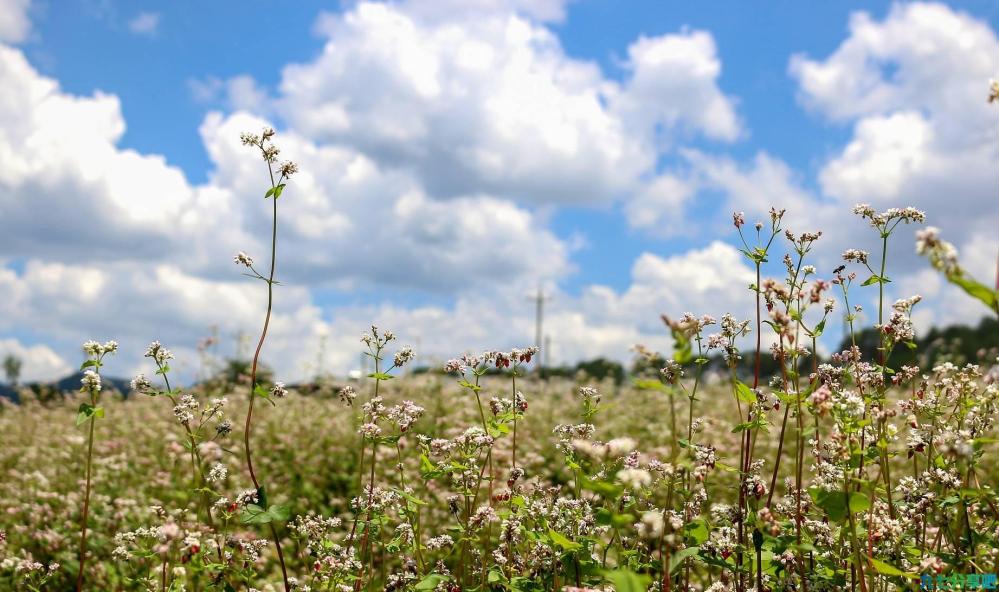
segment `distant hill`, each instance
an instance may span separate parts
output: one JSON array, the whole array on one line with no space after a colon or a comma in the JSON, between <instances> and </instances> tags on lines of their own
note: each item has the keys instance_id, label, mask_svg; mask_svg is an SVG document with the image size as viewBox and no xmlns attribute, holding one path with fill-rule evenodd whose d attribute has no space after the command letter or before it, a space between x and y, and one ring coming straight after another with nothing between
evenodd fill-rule
<instances>
[{"instance_id":1,"label":"distant hill","mask_svg":"<svg viewBox=\"0 0 999 592\"><path fill-rule=\"evenodd\" d=\"M51 385L54 388L61 392L70 391L76 391L80 389L81 381L83 374L82 370L63 378ZM112 388L126 395L131 391L130 380L120 378L110 377L102 375L101 378L103 389L107 390Z\"/></svg>"},{"instance_id":2,"label":"distant hill","mask_svg":"<svg viewBox=\"0 0 999 592\"><path fill-rule=\"evenodd\" d=\"M999 352L999 319L985 317L976 326L954 325L942 328L933 328L924 336L916 340L915 348L897 347L892 356L891 365L897 367L906 364L919 364L926 369L943 360L961 364L968 362L992 363ZM620 385L624 380L627 372L619 362L597 358L580 362L572 366L547 367L542 370L544 376L573 376L580 371L598 379L610 378ZM43 400L59 397L62 393L78 391L83 373L78 371L55 382L45 383L28 383L19 387L32 390ZM857 344L868 359L874 359L879 342L878 332L872 328L866 328L856 334ZM101 376L105 389L114 389L127 396L131 389L129 379ZM240 375L246 372L248 363L232 361L221 378L234 383ZM762 355L761 360L761 376L770 376L779 371L776 363L770 355ZM727 373L726 365L719 355L712 355L705 370ZM752 375L753 356L745 353L738 369L740 376ZM0 397L17 402L17 391L7 384L0 384ZM648 369L640 363L630 369L630 374L637 375ZM643 363L650 368L658 368L665 361L658 360ZM851 341L848 335L840 345L838 351L849 348ZM440 368L419 368L415 373L440 372ZM311 392L319 387L307 384L298 386L303 391ZM262 380L267 381L271 378L268 370Z\"/></svg>"},{"instance_id":3,"label":"distant hill","mask_svg":"<svg viewBox=\"0 0 999 592\"><path fill-rule=\"evenodd\" d=\"M38 394L40 398L47 399L55 394L79 391L83 374L81 370L54 382L38 382L21 384L17 390L7 384L0 384L0 397L16 402L20 399L17 393L19 389L28 389ZM131 389L130 380L102 375L102 384L105 391L116 390L127 396Z\"/></svg>"},{"instance_id":4,"label":"distant hill","mask_svg":"<svg viewBox=\"0 0 999 592\"><path fill-rule=\"evenodd\" d=\"M899 345L892 354L891 365L896 368L902 365L921 365L925 367L931 367L941 361L950 361L958 364L969 363L993 363L999 350L999 319L985 316L976 327L961 325L952 325L947 327L930 329L925 336L915 339L916 347L912 349ZM875 359L880 342L880 335L876 329L866 328L856 334L856 343L867 359ZM845 336L839 347L840 352L852 346L850 336Z\"/></svg>"}]
</instances>

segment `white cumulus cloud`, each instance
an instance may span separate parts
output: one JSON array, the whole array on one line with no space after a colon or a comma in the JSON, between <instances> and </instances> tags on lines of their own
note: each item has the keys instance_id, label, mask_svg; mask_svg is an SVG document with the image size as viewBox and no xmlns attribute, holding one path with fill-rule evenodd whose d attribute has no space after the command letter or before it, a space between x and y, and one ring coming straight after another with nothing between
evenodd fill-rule
<instances>
[{"instance_id":1,"label":"white cumulus cloud","mask_svg":"<svg viewBox=\"0 0 999 592\"><path fill-rule=\"evenodd\" d=\"M30 0L0 0L0 42L17 43L24 41L31 32L31 22L28 14L30 7Z\"/></svg>"}]
</instances>

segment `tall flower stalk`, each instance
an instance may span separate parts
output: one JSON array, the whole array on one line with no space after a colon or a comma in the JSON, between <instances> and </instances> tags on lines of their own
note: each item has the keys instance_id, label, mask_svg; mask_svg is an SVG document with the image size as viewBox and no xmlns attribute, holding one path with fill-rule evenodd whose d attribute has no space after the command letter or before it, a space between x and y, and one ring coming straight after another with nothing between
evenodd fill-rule
<instances>
[{"instance_id":1,"label":"tall flower stalk","mask_svg":"<svg viewBox=\"0 0 999 592\"><path fill-rule=\"evenodd\" d=\"M358 557L362 558L369 551L369 574L374 581L374 551L371 536L375 519L376 492L375 487L378 448L379 444L393 445L400 456L399 441L422 414L424 410L408 401L401 405L387 409L379 392L380 383L393 378L392 371L403 367L415 358L415 354L410 346L405 346L392 357L393 364L386 370L382 365L386 345L396 338L390 330L381 331L375 326L371 326L371 333L364 333L360 340L369 347L365 354L373 359L374 372L367 376L375 381L371 399L362 406L361 426L358 430L362 438L360 461L360 471L363 478L363 460L366 442L371 442L371 459L368 484L355 500L358 509L347 545L348 551L352 549L361 510L365 508L364 532ZM385 436L379 424L387 420L395 424L399 431L399 435ZM360 590L363 583L363 572L355 579L354 590ZM419 531L414 518L407 514L410 526L415 533ZM404 480L402 482L401 495L407 495ZM417 554L419 546L419 540L415 540Z\"/></svg>"},{"instance_id":2,"label":"tall flower stalk","mask_svg":"<svg viewBox=\"0 0 999 592\"><path fill-rule=\"evenodd\" d=\"M81 403L76 420L76 425L88 424L87 450L85 464L85 477L84 504L82 512L79 551L79 564L76 585L77 592L81 592L83 588L87 548L87 540L91 490L92 486L92 466L95 435L96 419L104 417L104 409L99 405L102 388L100 371L105 356L114 354L119 346L113 341L100 344L94 341L88 341L82 345L88 359L80 366L84 373L81 382L81 390L88 398L87 402Z\"/></svg>"},{"instance_id":3,"label":"tall flower stalk","mask_svg":"<svg viewBox=\"0 0 999 592\"><path fill-rule=\"evenodd\" d=\"M770 209L770 220L769 237L764 238L762 222L756 222L757 241L755 247L749 247L742 230L745 221L742 213L735 213L732 218L744 247L743 254L754 263L756 282L751 288L755 292L756 304L756 344L753 368L753 380L752 393L748 394L742 384L736 381L737 401L741 395L749 405L745 421L750 424L753 422L752 404L756 402L756 392L759 387L761 361L762 331L761 304L761 266L768 261L769 250L781 230L781 223L785 210ZM740 450L741 466L740 470L739 517L737 528L740 546L737 556L737 562L740 568L737 591L741 592L745 590L744 572L742 570L742 548L746 545L745 524L748 511L746 496L747 481L752 465L754 437L755 429L745 429L743 435ZM762 590L761 548L759 542L762 538L758 529L754 533L754 544L757 556L757 590Z\"/></svg>"},{"instance_id":4,"label":"tall flower stalk","mask_svg":"<svg viewBox=\"0 0 999 592\"><path fill-rule=\"evenodd\" d=\"M894 208L878 213L869 204L858 204L852 211L867 220L878 233L882 244L879 270L875 271L869 263L867 253L853 250L844 253L844 260L862 263L872 275L862 285L878 284L878 320L877 327L881 340L878 350L879 371L884 374L889 372L888 361L894 345L900 342L912 343L914 336L908 314L911 308L919 299L913 301L901 310L896 302L896 312L887 324L884 318L884 287L891 281L886 274L888 251L888 239L900 224L920 223L925 221L925 213L912 207ZM876 426L875 433L882 475L885 481L887 502L890 517L895 520L896 514L892 496L890 465L886 440L884 415L882 414ZM871 404L879 410L886 409L886 393L889 382L882 380L877 383ZM862 435L861 448L865 447L866 428ZM860 476L864 469L861 463Z\"/></svg>"},{"instance_id":5,"label":"tall flower stalk","mask_svg":"<svg viewBox=\"0 0 999 592\"><path fill-rule=\"evenodd\" d=\"M254 268L252 259L244 253L238 253L234 259L237 264L245 266L250 272L250 276L264 281L267 286L267 303L263 326L257 344L251 366L250 383L250 399L244 427L244 446L247 468L259 498L263 510L268 510L266 493L254 470L251 443L252 420L255 400L259 397L272 402L270 392L258 384L258 371L260 356L267 336L273 308L273 292L275 281L278 210L278 201L289 178L298 171L297 165L289 161L278 164L277 157L280 151L272 142L275 132L272 128L265 128L260 135L248 133L241 134L241 140L244 145L256 147L267 165L270 187L263 197L272 200L271 253L269 272L265 277ZM273 519L265 521L269 525L281 568L285 591L291 590L279 536ZM286 513L282 509L267 517L274 518ZM260 518L252 518L248 521L253 520L259 522Z\"/></svg>"}]
</instances>

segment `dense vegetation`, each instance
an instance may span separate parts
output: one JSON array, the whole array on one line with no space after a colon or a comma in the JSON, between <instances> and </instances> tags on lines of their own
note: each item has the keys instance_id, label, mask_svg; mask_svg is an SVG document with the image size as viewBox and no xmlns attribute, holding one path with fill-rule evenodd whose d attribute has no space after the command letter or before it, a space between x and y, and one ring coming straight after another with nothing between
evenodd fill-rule
<instances>
[{"instance_id":1,"label":"dense vegetation","mask_svg":"<svg viewBox=\"0 0 999 592\"><path fill-rule=\"evenodd\" d=\"M101 373L113 366L117 343L88 341L77 398L0 406L0 583L5 589L26 590L441 590L687 590L728 591L913 589L922 577L999 572L994 420L999 409L999 366L987 347L993 319L957 340L945 334L917 343L910 314L922 299L917 295L887 303L888 242L899 225L924 223L924 213L909 207L878 212L862 204L853 211L883 240L880 255L850 249L830 278L820 278L807 260L821 233L787 231L781 209L751 227L740 212L732 220L757 279L747 295L757 311L749 320L680 314L662 319L675 344L670 353L638 347L631 381L613 364L601 363L571 377L545 379L528 372L539 353L534 347L456 356L438 372L397 377L416 355L389 331L374 327L359 340L374 368L365 381L301 395L265 373L261 362L274 300L278 203L297 166L278 162L273 129L242 137L266 162L274 220L269 267L259 272L251 256L239 252L234 262L268 290L263 326L253 359L212 380L185 389L170 372L171 350L154 340L145 352L149 373L133 378L128 401L112 394ZM994 310L996 294L961 271L952 248L928 228L918 248L952 281ZM849 340L824 362L817 356L825 326L844 319ZM857 290L878 291L875 328L858 327ZM781 260L781 278L763 277L764 263Z\"/></svg>"}]
</instances>

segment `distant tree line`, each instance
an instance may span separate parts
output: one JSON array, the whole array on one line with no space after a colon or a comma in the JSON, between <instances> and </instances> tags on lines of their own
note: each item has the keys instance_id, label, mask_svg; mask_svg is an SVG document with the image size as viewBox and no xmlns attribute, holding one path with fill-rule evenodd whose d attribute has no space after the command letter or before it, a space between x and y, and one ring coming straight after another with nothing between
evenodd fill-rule
<instances>
[{"instance_id":1,"label":"distant tree line","mask_svg":"<svg viewBox=\"0 0 999 592\"><path fill-rule=\"evenodd\" d=\"M968 363L992 364L999 355L999 320L990 317L982 319L977 326L954 325L943 328L933 328L924 336L916 340L914 348L898 347L889 361L889 366L915 365L928 369L945 361L961 365ZM666 361L661 355L653 356L639 356L627 367L617 361L601 357L574 363L531 370L543 378L560 377L571 378L584 375L590 380L602 381L609 380L620 386L630 376L654 376ZM19 385L22 361L13 355L7 355L1 363L8 383L0 386L0 396L16 400L18 387L30 390L41 400L60 398L64 392L78 390L80 373L76 373L53 383L30 383ZM249 370L249 361L230 359L212 376L204 382L214 387L225 387L244 382ZM875 359L880 340L876 329L868 328L855 334L856 344L866 358ZM753 375L754 351L746 349L736 367L737 374L744 380ZM730 370L720 354L711 354L705 364L705 374L727 374ZM769 352L764 352L760 360L761 376L769 378L781 370ZM109 385L125 394L129 391L128 380L105 378ZM853 345L853 339L848 335L843 338L836 351L845 351ZM437 368L422 367L414 370L414 374L443 372ZM259 372L268 382L274 374L263 364ZM688 376L693 376L694 360L684 364ZM300 385L305 392L315 392L314 385ZM812 363L823 363L821 359Z\"/></svg>"}]
</instances>

